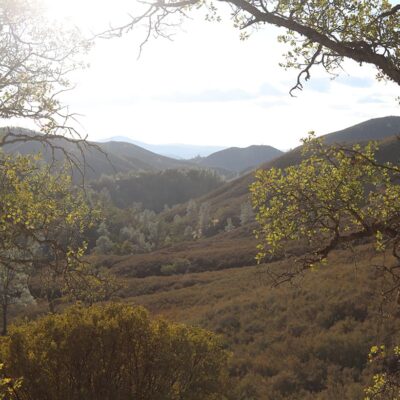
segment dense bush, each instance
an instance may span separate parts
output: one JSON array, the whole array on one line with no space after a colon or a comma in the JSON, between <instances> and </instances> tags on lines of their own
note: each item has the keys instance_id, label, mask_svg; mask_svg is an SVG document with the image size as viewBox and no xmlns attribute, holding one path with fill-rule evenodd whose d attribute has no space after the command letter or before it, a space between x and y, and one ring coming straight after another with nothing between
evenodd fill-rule
<instances>
[{"instance_id":1,"label":"dense bush","mask_svg":"<svg viewBox=\"0 0 400 400\"><path fill-rule=\"evenodd\" d=\"M61 314L47 316L35 321L16 326L11 329L9 337L3 339L1 345L1 357L4 362L8 376L17 378L23 376L23 381L20 398L36 400L108 400L129 400L133 399L150 400L187 400L223 399L225 370L228 354L223 350L218 338L206 331L160 320L151 320L144 309L120 304L111 304L106 306L95 306L87 308L76 306Z\"/></svg>"},{"instance_id":2,"label":"dense bush","mask_svg":"<svg viewBox=\"0 0 400 400\"><path fill-rule=\"evenodd\" d=\"M183 273L189 272L191 265L190 261L189 261L185 259L177 259L172 263L163 265L160 269L160 273L164 275L185 274Z\"/></svg>"}]
</instances>

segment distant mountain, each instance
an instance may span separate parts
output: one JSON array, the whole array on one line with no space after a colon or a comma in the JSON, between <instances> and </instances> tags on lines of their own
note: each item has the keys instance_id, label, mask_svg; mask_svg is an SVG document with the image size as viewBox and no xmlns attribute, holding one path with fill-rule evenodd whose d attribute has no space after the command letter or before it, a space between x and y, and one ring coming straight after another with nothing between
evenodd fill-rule
<instances>
[{"instance_id":1,"label":"distant mountain","mask_svg":"<svg viewBox=\"0 0 400 400\"><path fill-rule=\"evenodd\" d=\"M166 157L152 152L130 143L118 142L97 143L92 142L82 148L82 153L75 144L63 139L53 140L53 144L63 149L55 150L54 157L57 161L61 161L66 158L63 153L64 150L71 154L78 163L84 164L83 160L85 161L86 171L85 179L98 179L102 174L107 175L112 175L119 172L125 173L131 171L143 172L148 171L160 171L168 169L189 168L197 167L191 163ZM49 146L33 141L19 142L3 146L3 150L8 153L33 154L41 152L45 161L52 161L53 155ZM29 130L18 128L12 128L18 133L26 135L37 135L37 133Z\"/></svg>"},{"instance_id":2,"label":"distant mountain","mask_svg":"<svg viewBox=\"0 0 400 400\"><path fill-rule=\"evenodd\" d=\"M189 159L197 157L197 156L204 157L209 155L220 150L226 148L222 146L203 146L199 145L179 144L150 144L139 141L134 140L127 137L119 136L115 136L107 139L101 140L101 142L111 142L109 141L131 143L158 154L177 159Z\"/></svg>"},{"instance_id":3,"label":"distant mountain","mask_svg":"<svg viewBox=\"0 0 400 400\"><path fill-rule=\"evenodd\" d=\"M186 169L191 168L212 169L226 179L232 179L240 172L258 165L279 156L282 152L269 146L251 146L247 148L230 148L216 152L206 157L199 157L189 160L177 159L157 154L138 145L118 140L98 143L89 141L81 150L72 142L61 138L51 141L58 149L53 153L49 146L36 141L24 141L4 145L3 150L8 153L35 154L41 152L46 161L56 160L61 161L66 158L64 152L70 153L77 162L86 167L85 177L90 180L97 179L102 175L111 175L133 171L138 172L154 172L169 169ZM38 135L36 132L21 128L11 128L18 134L29 136ZM215 149L211 146L192 146L192 149ZM123 139L121 136L115 139Z\"/></svg>"},{"instance_id":4,"label":"distant mountain","mask_svg":"<svg viewBox=\"0 0 400 400\"><path fill-rule=\"evenodd\" d=\"M219 168L238 173L257 166L278 157L283 154L283 152L270 146L260 145L254 145L244 148L232 147L214 153L204 158L197 158L192 160L202 167L213 168Z\"/></svg>"}]
</instances>

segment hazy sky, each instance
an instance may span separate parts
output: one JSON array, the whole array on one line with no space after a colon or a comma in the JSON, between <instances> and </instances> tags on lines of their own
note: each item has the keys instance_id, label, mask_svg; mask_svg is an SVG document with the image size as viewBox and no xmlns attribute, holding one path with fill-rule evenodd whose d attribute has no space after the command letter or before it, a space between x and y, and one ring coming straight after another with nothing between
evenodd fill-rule
<instances>
[{"instance_id":1,"label":"hazy sky","mask_svg":"<svg viewBox=\"0 0 400 400\"><path fill-rule=\"evenodd\" d=\"M269 27L254 34L246 41L241 41L227 14L221 23L208 23L201 18L188 21L177 31L173 43L164 39L151 40L145 47L141 58L137 60L138 48L143 32L135 31L123 38L99 41L89 57L90 68L75 75L76 89L63 97L74 112L80 113L81 130L87 133L90 139L95 140L118 135L151 143L179 143L246 146L253 144L269 144L282 149L294 148L310 129L322 134L343 128L370 118L391 115L400 115L400 108L395 99L399 94L398 85L375 82L375 69L346 62L346 70L335 82L323 71L314 70L311 80L297 98L290 97L288 93L296 78L296 71L285 71L278 65L284 49L275 39L280 30ZM95 30L111 22L127 21L127 12L135 13L135 2L131 0L47 0L54 15L71 17L77 23L89 23Z\"/></svg>"}]
</instances>

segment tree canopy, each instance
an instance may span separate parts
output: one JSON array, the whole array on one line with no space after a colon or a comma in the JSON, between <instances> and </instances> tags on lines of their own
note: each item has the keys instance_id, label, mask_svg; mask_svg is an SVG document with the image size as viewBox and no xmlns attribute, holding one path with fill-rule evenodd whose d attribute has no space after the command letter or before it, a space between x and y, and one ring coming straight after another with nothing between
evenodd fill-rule
<instances>
[{"instance_id":1,"label":"tree canopy","mask_svg":"<svg viewBox=\"0 0 400 400\"><path fill-rule=\"evenodd\" d=\"M0 268L1 304L3 308L3 332L6 332L7 321L6 317L8 305L12 302L13 297L22 295L19 284L15 286L21 277L46 269L46 277L65 277L63 285L72 286L77 273L83 279L86 264L81 260L87 246L83 236L98 218L98 212L90 207L83 190L72 186L71 179L65 171L57 174L51 172L51 166L38 164L38 157L0 155Z\"/></svg>"},{"instance_id":2,"label":"tree canopy","mask_svg":"<svg viewBox=\"0 0 400 400\"><path fill-rule=\"evenodd\" d=\"M6 145L34 140L51 150L55 161L55 150L62 153L73 167L77 168L83 175L84 169L77 157L67 148L72 142L79 150L84 159L83 148L94 145L87 142L75 129L72 122L76 115L60 99L60 94L74 87L69 78L73 71L85 67L84 56L91 47L93 42L85 37L76 26L55 21L46 14L43 0L1 0L0 5L0 56L1 60L0 69L0 119L7 120L13 118L33 122L41 133L13 128L3 128L0 133L0 149Z\"/></svg>"},{"instance_id":3,"label":"tree canopy","mask_svg":"<svg viewBox=\"0 0 400 400\"><path fill-rule=\"evenodd\" d=\"M311 268L326 260L331 251L360 239L375 236L377 250L389 248L394 256L399 259L400 186L398 182L400 171L398 166L389 162L381 164L376 161L375 154L378 145L372 142L364 147L358 145L348 148L339 145L325 146L322 140L312 136L305 141L303 152L304 159L299 165L287 167L283 170L275 168L257 171L255 183L251 187L253 203L257 210L257 219L260 225L257 235L260 241L258 258L261 260L269 254L291 254L291 243L300 241L304 254L297 259L297 266L302 270ZM286 273L289 279L299 271L295 269Z\"/></svg>"},{"instance_id":4,"label":"tree canopy","mask_svg":"<svg viewBox=\"0 0 400 400\"><path fill-rule=\"evenodd\" d=\"M67 77L71 71L84 65L80 56L90 47L90 43L84 39L77 29L71 26L67 27L46 18L43 11L43 4L36 0L3 0L0 4L0 53L2 61L0 68L0 118L7 119L14 117L19 117L31 119L47 132L51 131L59 127L69 115L68 109L62 106L58 99L59 93L72 87Z\"/></svg>"}]
</instances>

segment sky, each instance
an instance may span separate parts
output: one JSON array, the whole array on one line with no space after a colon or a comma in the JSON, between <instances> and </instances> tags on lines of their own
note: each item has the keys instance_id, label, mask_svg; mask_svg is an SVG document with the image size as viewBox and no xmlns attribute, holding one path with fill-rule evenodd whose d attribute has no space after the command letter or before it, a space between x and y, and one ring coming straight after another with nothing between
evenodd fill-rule
<instances>
[{"instance_id":1,"label":"sky","mask_svg":"<svg viewBox=\"0 0 400 400\"><path fill-rule=\"evenodd\" d=\"M137 59L139 47L144 32L138 29L123 37L110 40L99 40L88 56L90 67L72 75L76 88L61 98L73 112L79 113L80 131L92 140L100 140L114 136L123 136L149 143L179 143L246 147L253 144L267 144L285 150L295 147L311 129L322 135L372 118L400 114L400 107L396 101L399 91L397 85L375 81L375 69L346 61L345 69L335 81L322 70L313 70L311 80L294 99L288 94L296 79L296 71L286 71L278 65L285 49L276 40L277 34L284 32L270 26L256 32L246 41L239 41L239 31L234 28L227 11L222 9L222 23L205 22L202 15L187 21L176 32L173 41L160 38L150 40L145 46L141 57ZM99 31L111 24L116 25L129 19L128 14L137 12L137 3L133 0L47 0L50 15Z\"/></svg>"}]
</instances>

